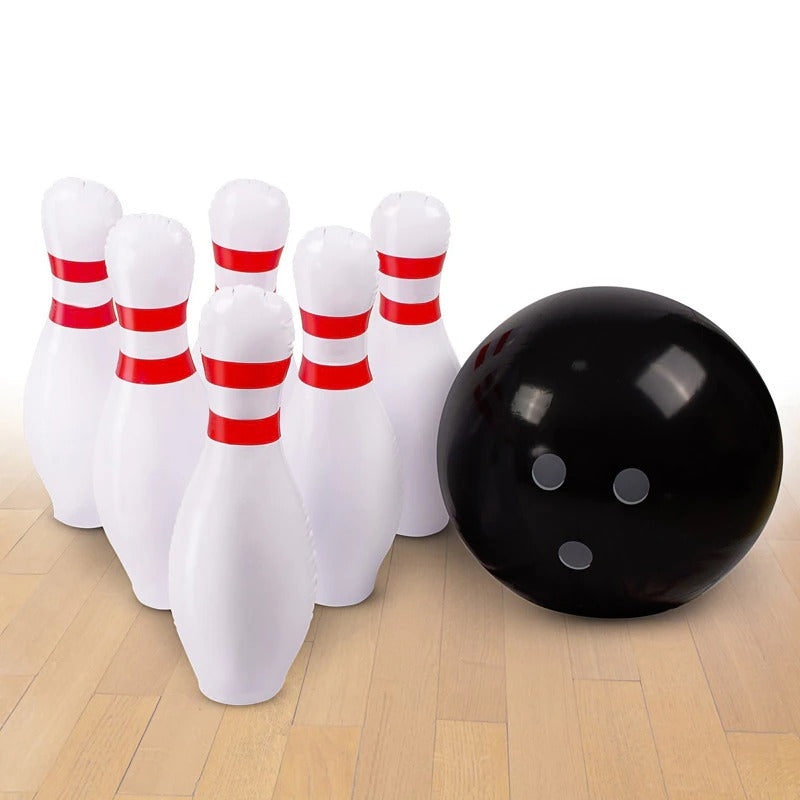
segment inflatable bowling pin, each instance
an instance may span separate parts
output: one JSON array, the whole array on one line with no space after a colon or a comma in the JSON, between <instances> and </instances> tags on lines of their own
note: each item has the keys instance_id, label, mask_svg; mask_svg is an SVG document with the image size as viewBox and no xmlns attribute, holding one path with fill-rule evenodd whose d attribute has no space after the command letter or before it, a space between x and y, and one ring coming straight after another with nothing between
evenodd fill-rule
<instances>
[{"instance_id":1,"label":"inflatable bowling pin","mask_svg":"<svg viewBox=\"0 0 800 800\"><path fill-rule=\"evenodd\" d=\"M369 330L369 355L376 388L387 411L398 441L403 477L403 502L398 534L419 537L436 533L447 525L449 518L442 498L437 474L436 449L439 422L446 397L458 371L459 364L442 322L439 306L440 275L449 239L449 215L440 201L416 192L390 194L379 206L372 217L372 238L380 259L380 297Z\"/></svg>"},{"instance_id":2,"label":"inflatable bowling pin","mask_svg":"<svg viewBox=\"0 0 800 800\"><path fill-rule=\"evenodd\" d=\"M380 564L391 546L399 521L401 495L399 462L392 428L373 385L366 350L367 323L376 292L378 259L369 238L342 227L316 228L299 243L294 260L294 272L303 330L303 353L298 380L284 413L284 443L287 459L309 513L317 561L317 603L339 607L359 603L372 593Z\"/></svg>"},{"instance_id":3,"label":"inflatable bowling pin","mask_svg":"<svg viewBox=\"0 0 800 800\"><path fill-rule=\"evenodd\" d=\"M307 632L314 606L314 558L307 516L285 461L280 442L280 392L291 358L293 326L289 307L277 294L247 284L219 290L202 310L199 338L209 397L208 433L202 455L187 489L177 517L170 553L170 597L177 630L205 696L227 704L250 704L266 700L278 693Z\"/></svg>"},{"instance_id":4,"label":"inflatable bowling pin","mask_svg":"<svg viewBox=\"0 0 800 800\"><path fill-rule=\"evenodd\" d=\"M94 463L95 496L102 525L132 583L134 592L142 604L159 609L168 609L168 551L178 507L202 449L206 419L205 392L189 352L186 324L186 307L192 279L193 251L189 234L179 223L157 215L131 215L122 218L109 232L105 254L120 326L119 360L100 420Z\"/></svg>"},{"instance_id":5,"label":"inflatable bowling pin","mask_svg":"<svg viewBox=\"0 0 800 800\"><path fill-rule=\"evenodd\" d=\"M24 393L24 433L33 462L53 503L53 517L68 525L81 528L92 528L100 526L92 485L92 460L99 415L111 383L118 347L118 334L104 258L104 246L107 233L123 213L116 195L100 184L69 177L54 184L44 196L42 208L43 230L53 278L51 309L35 351Z\"/></svg>"}]
</instances>

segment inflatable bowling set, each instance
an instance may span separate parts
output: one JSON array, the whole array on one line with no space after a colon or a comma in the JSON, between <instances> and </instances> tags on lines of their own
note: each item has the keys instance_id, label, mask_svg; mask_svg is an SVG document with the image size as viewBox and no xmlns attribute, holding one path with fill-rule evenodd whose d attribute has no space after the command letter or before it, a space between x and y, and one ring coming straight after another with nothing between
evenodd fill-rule
<instances>
[{"instance_id":1,"label":"inflatable bowling set","mask_svg":"<svg viewBox=\"0 0 800 800\"><path fill-rule=\"evenodd\" d=\"M423 538L441 530L451 517L469 549L495 577L534 603L585 616L637 616L679 605L713 585L747 552L768 518L780 480L782 440L772 400L751 362L713 323L672 300L626 289L583 289L532 304L487 336L460 370L441 318L438 290L451 227L440 201L412 191L387 195L372 215L371 238L341 227L316 228L299 242L293 262L303 337L299 373L293 365L291 310L275 292L277 268L288 233L289 207L283 192L259 181L233 181L218 191L209 210L216 291L203 309L198 344L190 351L185 317L195 261L191 237L177 222L152 215L124 216L115 195L100 185L67 178L46 193L42 218L53 275L53 304L31 367L25 398L25 435L59 520L78 527L103 526L142 604L171 611L202 692L218 702L249 705L277 694L310 624L313 605L350 606L371 595L378 569L396 534ZM53 397L77 404L72 417L57 413Z\"/></svg>"}]
</instances>

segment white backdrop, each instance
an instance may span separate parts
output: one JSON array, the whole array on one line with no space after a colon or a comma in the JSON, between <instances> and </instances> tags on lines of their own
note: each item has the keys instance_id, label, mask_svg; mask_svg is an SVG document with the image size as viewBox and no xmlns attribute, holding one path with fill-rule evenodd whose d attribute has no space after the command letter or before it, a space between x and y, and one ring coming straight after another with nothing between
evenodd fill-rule
<instances>
[{"instance_id":1,"label":"white backdrop","mask_svg":"<svg viewBox=\"0 0 800 800\"><path fill-rule=\"evenodd\" d=\"M515 309L555 291L579 285L618 284L654 290L680 299L713 319L738 341L760 369L779 403L795 402L799 393L797 279L800 254L800 6L792 2L507 2L280 2L71 2L3 3L0 37L2 127L0 213L3 241L0 345L6 396L20 387L51 297L39 216L41 195L55 179L69 174L101 181L117 191L126 212L151 211L175 217L191 229L198 258L189 319L196 324L200 307L214 286L206 209L217 186L234 177L257 177L280 186L290 197L292 224L278 289L294 302L290 265L297 238L319 224L342 224L367 232L372 209L390 191L418 189L442 198L452 215L452 240L443 280L442 312L460 358Z\"/></svg>"}]
</instances>

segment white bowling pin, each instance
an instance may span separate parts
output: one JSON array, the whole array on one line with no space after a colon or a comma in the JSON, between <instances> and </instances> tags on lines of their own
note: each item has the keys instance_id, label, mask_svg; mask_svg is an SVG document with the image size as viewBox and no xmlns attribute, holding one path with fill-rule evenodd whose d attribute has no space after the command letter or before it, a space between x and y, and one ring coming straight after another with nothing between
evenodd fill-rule
<instances>
[{"instance_id":1,"label":"white bowling pin","mask_svg":"<svg viewBox=\"0 0 800 800\"><path fill-rule=\"evenodd\" d=\"M227 183L219 189L213 198L209 211L209 219L215 265L215 289L244 284L254 285L273 293L276 289L279 262L287 239L290 217L289 205L285 194L278 188L259 180L239 179ZM192 351L199 369L199 348L196 344ZM200 369L201 378L206 378Z\"/></svg>"},{"instance_id":2,"label":"white bowling pin","mask_svg":"<svg viewBox=\"0 0 800 800\"><path fill-rule=\"evenodd\" d=\"M24 433L33 462L51 498L55 519L80 529L100 526L92 485L92 461L98 418L110 386L118 349L118 334L104 258L105 235L123 213L115 193L96 183L68 177L55 183L44 196L42 211L43 230L53 277L52 302L49 314L35 351L24 393Z\"/></svg>"},{"instance_id":3,"label":"white bowling pin","mask_svg":"<svg viewBox=\"0 0 800 800\"><path fill-rule=\"evenodd\" d=\"M403 501L398 533L405 536L419 537L436 533L446 526L449 518L442 497L437 476L436 447L439 421L446 397L460 366L442 322L439 306L440 275L449 239L449 215L440 200L415 192L389 194L379 206L372 217L372 238L380 259L380 297L369 328L369 355L376 388L387 411L398 441L403 477Z\"/></svg>"},{"instance_id":4,"label":"white bowling pin","mask_svg":"<svg viewBox=\"0 0 800 800\"><path fill-rule=\"evenodd\" d=\"M247 284L218 290L202 311L199 338L209 397L208 435L201 458L187 489L177 517L170 553L170 599L177 629L204 696L227 704L250 704L266 700L278 693L307 632L314 606L314 558L307 516L285 461L280 442L280 392L291 357L293 326L288 305L277 295Z\"/></svg>"},{"instance_id":5,"label":"white bowling pin","mask_svg":"<svg viewBox=\"0 0 800 800\"><path fill-rule=\"evenodd\" d=\"M99 515L109 540L131 580L135 594L142 604L159 609L168 609L168 551L178 507L202 449L207 411L205 392L189 352L186 324L186 306L192 280L193 251L189 234L179 223L157 215L130 215L122 218L110 231L106 246L106 259L121 330L119 360L100 421L94 464L94 486Z\"/></svg>"},{"instance_id":6,"label":"white bowling pin","mask_svg":"<svg viewBox=\"0 0 800 800\"><path fill-rule=\"evenodd\" d=\"M366 328L376 289L378 260L369 238L342 227L316 228L299 243L294 260L294 273L303 329L303 353L298 380L284 414L284 443L287 459L309 513L317 560L317 603L336 607L355 604L372 594L379 566L391 546L399 518L401 494L399 460L390 422L373 386L366 351Z\"/></svg>"}]
</instances>

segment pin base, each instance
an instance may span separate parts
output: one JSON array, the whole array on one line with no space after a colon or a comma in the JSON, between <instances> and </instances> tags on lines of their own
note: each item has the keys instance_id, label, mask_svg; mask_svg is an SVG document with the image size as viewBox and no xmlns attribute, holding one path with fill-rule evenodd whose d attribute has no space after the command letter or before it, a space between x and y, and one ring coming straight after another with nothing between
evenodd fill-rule
<instances>
[{"instance_id":1,"label":"pin base","mask_svg":"<svg viewBox=\"0 0 800 800\"><path fill-rule=\"evenodd\" d=\"M361 586L357 591L347 592L328 592L320 591L318 586L317 595L315 601L317 605L331 607L345 607L359 604L369 598L373 592L375 587L375 579L373 579L366 588Z\"/></svg>"},{"instance_id":2,"label":"pin base","mask_svg":"<svg viewBox=\"0 0 800 800\"><path fill-rule=\"evenodd\" d=\"M207 698L214 702L226 705L253 705L268 701L277 695L283 687L284 679L275 687L270 687L253 691L233 691L225 687L215 687L199 684L200 692Z\"/></svg>"},{"instance_id":3,"label":"pin base","mask_svg":"<svg viewBox=\"0 0 800 800\"><path fill-rule=\"evenodd\" d=\"M132 584L133 593L140 604L155 610L169 611L171 607L169 601L164 597L162 593L154 591L152 589L142 591Z\"/></svg>"},{"instance_id":4,"label":"pin base","mask_svg":"<svg viewBox=\"0 0 800 800\"><path fill-rule=\"evenodd\" d=\"M53 517L61 523L70 527L87 530L96 529L101 528L101 523L97 514L90 516L85 514L65 513L54 507L53 512Z\"/></svg>"}]
</instances>

